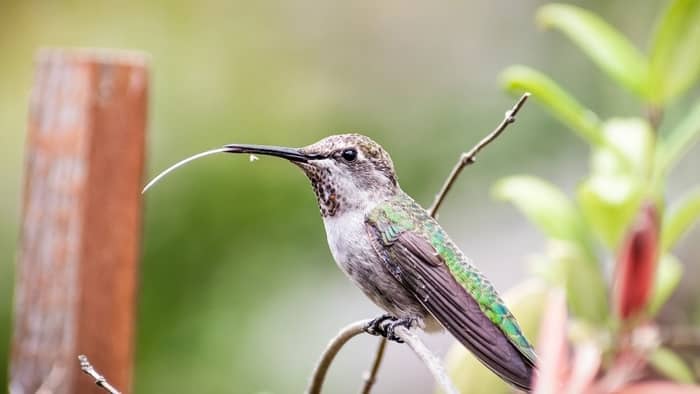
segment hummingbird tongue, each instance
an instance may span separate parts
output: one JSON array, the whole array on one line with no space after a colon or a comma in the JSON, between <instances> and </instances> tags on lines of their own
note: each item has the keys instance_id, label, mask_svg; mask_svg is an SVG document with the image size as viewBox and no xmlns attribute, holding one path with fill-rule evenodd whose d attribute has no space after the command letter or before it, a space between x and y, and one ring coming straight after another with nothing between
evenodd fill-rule
<instances>
[{"instance_id":1,"label":"hummingbird tongue","mask_svg":"<svg viewBox=\"0 0 700 394\"><path fill-rule=\"evenodd\" d=\"M200 158L206 156L218 153L224 153L229 151L228 148L218 148L196 154L186 158L169 167L165 170L160 173L154 178L149 182L145 186L142 191L142 195L143 194L156 183L165 176L176 169L192 161Z\"/></svg>"}]
</instances>

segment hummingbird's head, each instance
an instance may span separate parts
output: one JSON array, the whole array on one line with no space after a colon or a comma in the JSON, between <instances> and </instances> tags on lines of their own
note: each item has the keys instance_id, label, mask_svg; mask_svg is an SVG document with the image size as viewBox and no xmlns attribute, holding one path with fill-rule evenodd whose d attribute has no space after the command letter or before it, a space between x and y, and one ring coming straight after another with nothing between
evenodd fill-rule
<instances>
[{"instance_id":1,"label":"hummingbird's head","mask_svg":"<svg viewBox=\"0 0 700 394\"><path fill-rule=\"evenodd\" d=\"M285 158L300 167L305 173L311 182L317 198L321 212L324 217L333 216L352 210L365 210L384 198L394 195L399 188L392 161L387 152L377 143L368 137L358 134L342 134L327 137L313 144L300 148L289 148L266 146L232 144L224 147L231 153L250 153L275 156Z\"/></svg>"},{"instance_id":2,"label":"hummingbird's head","mask_svg":"<svg viewBox=\"0 0 700 394\"><path fill-rule=\"evenodd\" d=\"M323 216L333 216L343 211L355 209L366 209L382 199L395 194L398 188L398 184L392 160L387 152L377 143L368 137L360 134L342 134L327 137L315 143L300 149L300 151L313 157L324 157L319 159L296 163L305 173L312 183Z\"/></svg>"}]
</instances>

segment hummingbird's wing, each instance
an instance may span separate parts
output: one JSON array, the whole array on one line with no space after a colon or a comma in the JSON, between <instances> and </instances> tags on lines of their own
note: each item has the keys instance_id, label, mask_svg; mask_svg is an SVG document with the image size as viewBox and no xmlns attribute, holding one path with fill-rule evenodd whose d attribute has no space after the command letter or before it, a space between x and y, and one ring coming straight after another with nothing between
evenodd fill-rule
<instances>
[{"instance_id":1,"label":"hummingbird's wing","mask_svg":"<svg viewBox=\"0 0 700 394\"><path fill-rule=\"evenodd\" d=\"M459 251L448 247L453 246L442 229L426 214L428 222L419 220L423 225L417 226L415 220L403 220L401 213L391 212L388 216L379 212L369 216L366 225L376 251L382 258L388 271L454 336L491 370L505 380L517 387L527 390L531 387L532 371L536 361L534 350L522 334L515 319L490 285L475 268L459 257L463 257ZM428 237L434 237L438 242L432 242Z\"/></svg>"}]
</instances>

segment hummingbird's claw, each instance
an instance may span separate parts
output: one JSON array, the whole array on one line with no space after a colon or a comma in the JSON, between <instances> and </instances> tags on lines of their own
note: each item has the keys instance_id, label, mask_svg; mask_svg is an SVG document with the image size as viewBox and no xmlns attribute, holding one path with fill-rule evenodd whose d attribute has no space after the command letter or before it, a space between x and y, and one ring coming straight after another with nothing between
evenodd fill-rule
<instances>
[{"instance_id":1,"label":"hummingbird's claw","mask_svg":"<svg viewBox=\"0 0 700 394\"><path fill-rule=\"evenodd\" d=\"M413 318L398 318L390 314L383 314L368 323L364 330L370 335L381 336L398 343L405 343L402 339L394 333L395 327L402 326L410 329L417 321Z\"/></svg>"},{"instance_id":2,"label":"hummingbird's claw","mask_svg":"<svg viewBox=\"0 0 700 394\"><path fill-rule=\"evenodd\" d=\"M377 336L381 336L386 337L387 333L386 329L387 324L399 319L394 316L390 314L385 313L369 322L364 329L365 332L371 335Z\"/></svg>"},{"instance_id":3,"label":"hummingbird's claw","mask_svg":"<svg viewBox=\"0 0 700 394\"><path fill-rule=\"evenodd\" d=\"M399 343L404 343L403 339L396 335L394 331L395 331L396 327L402 326L410 330L417 321L413 318L400 318L387 323L385 328L387 340L392 341Z\"/></svg>"}]
</instances>

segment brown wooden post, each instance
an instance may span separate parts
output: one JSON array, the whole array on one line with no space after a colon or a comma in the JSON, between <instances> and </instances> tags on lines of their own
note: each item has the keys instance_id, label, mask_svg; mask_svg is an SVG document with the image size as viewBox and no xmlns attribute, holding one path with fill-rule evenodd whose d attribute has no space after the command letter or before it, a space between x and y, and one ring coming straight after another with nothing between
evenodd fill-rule
<instances>
[{"instance_id":1,"label":"brown wooden post","mask_svg":"<svg viewBox=\"0 0 700 394\"><path fill-rule=\"evenodd\" d=\"M39 52L29 113L22 227L16 277L14 328L10 372L10 393L100 393L91 378L80 372L77 355L85 353L94 366L116 387L125 393L131 392L133 362L138 261L140 253L141 215L140 191L143 179L148 82L147 64L144 56L136 53L115 51L50 49Z\"/></svg>"}]
</instances>

